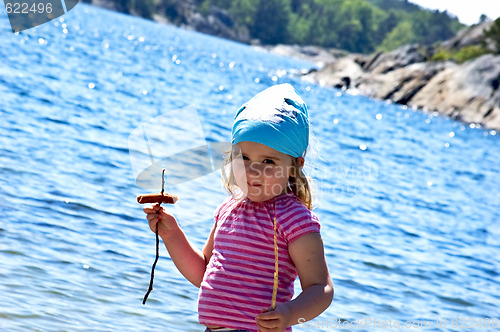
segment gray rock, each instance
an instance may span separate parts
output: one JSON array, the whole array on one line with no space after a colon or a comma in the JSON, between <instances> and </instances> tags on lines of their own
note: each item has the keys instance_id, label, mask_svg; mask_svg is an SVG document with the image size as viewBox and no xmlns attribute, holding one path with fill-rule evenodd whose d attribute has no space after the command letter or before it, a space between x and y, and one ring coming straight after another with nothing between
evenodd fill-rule
<instances>
[{"instance_id":1,"label":"gray rock","mask_svg":"<svg viewBox=\"0 0 500 332\"><path fill-rule=\"evenodd\" d=\"M471 26L466 28L459 31L455 37L448 40L440 44L440 47L451 50L455 49L456 50L468 46L481 44L483 35L485 31L490 28L494 21L488 21L481 24Z\"/></svg>"},{"instance_id":2,"label":"gray rock","mask_svg":"<svg viewBox=\"0 0 500 332\"><path fill-rule=\"evenodd\" d=\"M450 66L433 77L412 99L408 104L411 106L430 109L468 123L476 123L481 124L488 128L500 129L500 55L493 55L489 54L461 65Z\"/></svg>"},{"instance_id":3,"label":"gray rock","mask_svg":"<svg viewBox=\"0 0 500 332\"><path fill-rule=\"evenodd\" d=\"M380 52L373 55L363 67L364 70L370 72L383 74L412 64L426 61L426 57L420 49L418 45L414 44L412 45L406 45L388 53L384 53Z\"/></svg>"},{"instance_id":4,"label":"gray rock","mask_svg":"<svg viewBox=\"0 0 500 332\"><path fill-rule=\"evenodd\" d=\"M354 85L362 94L376 98L389 100L401 104L407 104L435 75L448 66L453 64L449 63L427 63L419 62L384 73L370 72L362 76Z\"/></svg>"},{"instance_id":5,"label":"gray rock","mask_svg":"<svg viewBox=\"0 0 500 332\"><path fill-rule=\"evenodd\" d=\"M334 49L327 49L316 46L309 46L291 45L277 44L279 45L268 46L258 46L254 45L254 47L258 47L263 48L272 53L276 54L300 59L316 63L318 66L322 67L327 64L333 62L340 57L344 57L347 53L347 52Z\"/></svg>"},{"instance_id":6,"label":"gray rock","mask_svg":"<svg viewBox=\"0 0 500 332\"><path fill-rule=\"evenodd\" d=\"M350 88L357 93L371 97L390 101L429 111L435 111L464 122L480 124L487 128L500 130L500 55L489 54L459 65L452 62L428 62L428 50L421 49L418 45L408 45L388 53L377 53L371 56L349 55L339 58L317 71L308 73L304 78L322 85L345 89ZM443 44L451 48L477 44L481 40L480 35L491 25L487 22L481 25L466 29L458 37Z\"/></svg>"},{"instance_id":7,"label":"gray rock","mask_svg":"<svg viewBox=\"0 0 500 332\"><path fill-rule=\"evenodd\" d=\"M360 80L364 73L360 65L356 62L355 57L349 56L339 59L325 66L321 70L307 74L306 79L312 82L317 82L321 85L326 86L331 86L339 88L349 88L353 82Z\"/></svg>"},{"instance_id":8,"label":"gray rock","mask_svg":"<svg viewBox=\"0 0 500 332\"><path fill-rule=\"evenodd\" d=\"M186 24L181 27L191 29L199 32L221 37L224 38L233 40L244 43L248 43L250 40L250 35L248 29L241 27L237 27L225 10L216 7L212 7L210 13L205 17L199 13L194 11L188 14L186 14L187 20Z\"/></svg>"}]
</instances>

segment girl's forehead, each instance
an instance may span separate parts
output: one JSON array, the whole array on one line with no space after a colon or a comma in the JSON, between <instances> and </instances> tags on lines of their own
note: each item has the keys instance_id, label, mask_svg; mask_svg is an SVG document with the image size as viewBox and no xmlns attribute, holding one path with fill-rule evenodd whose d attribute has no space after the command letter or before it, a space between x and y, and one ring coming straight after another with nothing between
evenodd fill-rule
<instances>
[{"instance_id":1,"label":"girl's forehead","mask_svg":"<svg viewBox=\"0 0 500 332\"><path fill-rule=\"evenodd\" d=\"M282 158L286 156L288 156L287 155L272 148L262 144L254 142L246 141L242 141L244 142L239 142L237 145L241 150L242 153L259 155L272 156Z\"/></svg>"}]
</instances>

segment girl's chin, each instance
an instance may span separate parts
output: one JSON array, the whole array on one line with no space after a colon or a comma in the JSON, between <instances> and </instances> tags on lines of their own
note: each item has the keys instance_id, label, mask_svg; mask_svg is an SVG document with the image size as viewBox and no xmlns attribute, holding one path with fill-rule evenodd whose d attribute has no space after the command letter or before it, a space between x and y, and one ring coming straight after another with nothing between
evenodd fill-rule
<instances>
[{"instance_id":1,"label":"girl's chin","mask_svg":"<svg viewBox=\"0 0 500 332\"><path fill-rule=\"evenodd\" d=\"M264 202L272 198L268 198L259 196L247 195L247 198L254 202L255 202L259 203Z\"/></svg>"},{"instance_id":2,"label":"girl's chin","mask_svg":"<svg viewBox=\"0 0 500 332\"><path fill-rule=\"evenodd\" d=\"M264 190L251 190L256 188L249 188L248 192L246 194L247 198L248 198L253 201L258 203L267 201L268 200L272 199L277 196L281 194L281 193L276 194L272 193L266 194L268 193L261 192Z\"/></svg>"}]
</instances>

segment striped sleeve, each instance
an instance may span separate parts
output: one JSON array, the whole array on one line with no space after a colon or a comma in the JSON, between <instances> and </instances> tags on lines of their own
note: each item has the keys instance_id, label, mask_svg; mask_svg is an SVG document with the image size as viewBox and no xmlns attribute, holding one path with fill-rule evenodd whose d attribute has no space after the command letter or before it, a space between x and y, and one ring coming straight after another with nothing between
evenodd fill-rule
<instances>
[{"instance_id":1,"label":"striped sleeve","mask_svg":"<svg viewBox=\"0 0 500 332\"><path fill-rule=\"evenodd\" d=\"M231 200L231 198L233 197L229 196L224 199L224 201L215 209L214 214L214 221L216 222L219 220L221 212L223 209L227 208L227 206Z\"/></svg>"},{"instance_id":2,"label":"striped sleeve","mask_svg":"<svg viewBox=\"0 0 500 332\"><path fill-rule=\"evenodd\" d=\"M320 223L318 217L313 212L308 209L300 202L294 202L288 206L284 206L283 211L278 219L278 225L280 225L281 231L287 243L290 244L302 236L311 233L320 233Z\"/></svg>"}]
</instances>

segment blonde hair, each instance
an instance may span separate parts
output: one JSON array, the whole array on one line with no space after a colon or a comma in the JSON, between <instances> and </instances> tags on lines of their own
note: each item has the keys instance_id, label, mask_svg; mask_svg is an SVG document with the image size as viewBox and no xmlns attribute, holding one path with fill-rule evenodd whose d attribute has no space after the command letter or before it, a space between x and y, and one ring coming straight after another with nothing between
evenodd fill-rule
<instances>
[{"instance_id":1,"label":"blonde hair","mask_svg":"<svg viewBox=\"0 0 500 332\"><path fill-rule=\"evenodd\" d=\"M299 165L298 158L292 157L292 167L291 175L289 178L287 188L287 192L292 192L309 210L313 210L313 193L311 185L311 179L305 175L303 168ZM244 197L241 189L237 186L233 171L231 166L233 158L232 151L225 152L223 167L222 168L222 181L225 188L233 197L234 199L239 200Z\"/></svg>"}]
</instances>

